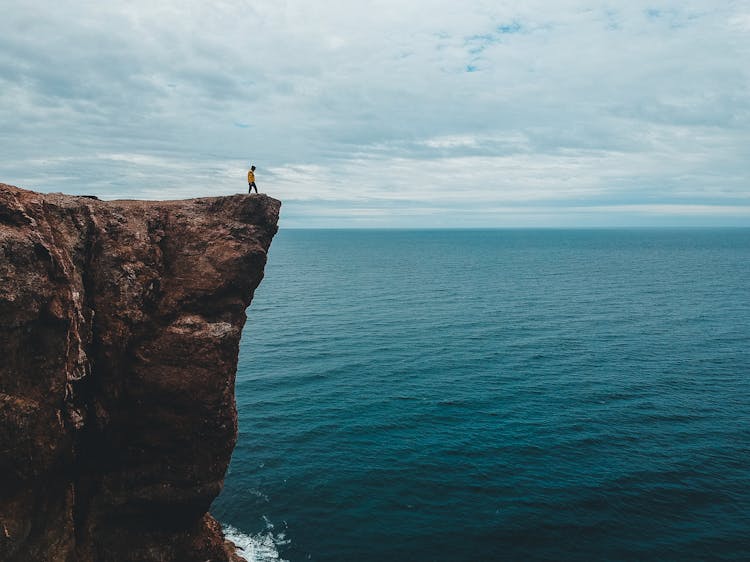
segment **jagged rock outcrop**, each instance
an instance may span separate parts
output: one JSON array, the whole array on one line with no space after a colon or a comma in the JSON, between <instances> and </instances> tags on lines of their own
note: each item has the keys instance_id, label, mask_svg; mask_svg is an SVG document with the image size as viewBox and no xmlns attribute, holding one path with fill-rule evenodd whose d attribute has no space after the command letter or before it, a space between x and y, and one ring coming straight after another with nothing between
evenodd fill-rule
<instances>
[{"instance_id":1,"label":"jagged rock outcrop","mask_svg":"<svg viewBox=\"0 0 750 562\"><path fill-rule=\"evenodd\" d=\"M0 184L0 560L24 562L223 561L235 559L230 546L224 544L220 527L207 512L221 487L237 434L234 383L239 341L247 307L263 275L267 250L276 231L280 203L268 197L243 195L160 202L100 200L56 194L44 195Z\"/></svg>"}]
</instances>

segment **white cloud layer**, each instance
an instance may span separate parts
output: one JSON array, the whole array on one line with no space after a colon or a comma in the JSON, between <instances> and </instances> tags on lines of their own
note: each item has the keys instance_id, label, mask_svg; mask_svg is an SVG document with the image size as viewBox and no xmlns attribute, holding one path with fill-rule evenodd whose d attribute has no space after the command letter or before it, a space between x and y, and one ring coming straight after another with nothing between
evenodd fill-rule
<instances>
[{"instance_id":1,"label":"white cloud layer","mask_svg":"<svg viewBox=\"0 0 750 562\"><path fill-rule=\"evenodd\" d=\"M589 0L465 1L396 0L303 2L297 0L221 1L40 2L11 0L4 4L0 35L0 181L39 190L98 194L103 197L173 198L242 192L247 164L257 163L259 187L284 201L284 226L568 226L665 224L750 225L750 13L747 2L695 0L615 3Z\"/></svg>"}]
</instances>

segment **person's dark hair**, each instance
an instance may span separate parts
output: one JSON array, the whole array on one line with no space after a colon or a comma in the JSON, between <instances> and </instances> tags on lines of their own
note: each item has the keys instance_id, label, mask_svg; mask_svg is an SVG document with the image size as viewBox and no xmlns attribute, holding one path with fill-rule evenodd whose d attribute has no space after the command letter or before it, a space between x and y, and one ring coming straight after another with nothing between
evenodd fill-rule
<instances>
[{"instance_id":1,"label":"person's dark hair","mask_svg":"<svg viewBox=\"0 0 750 562\"><path fill-rule=\"evenodd\" d=\"M254 171L256 168L253 164L251 167L251 171L252 170Z\"/></svg>"}]
</instances>

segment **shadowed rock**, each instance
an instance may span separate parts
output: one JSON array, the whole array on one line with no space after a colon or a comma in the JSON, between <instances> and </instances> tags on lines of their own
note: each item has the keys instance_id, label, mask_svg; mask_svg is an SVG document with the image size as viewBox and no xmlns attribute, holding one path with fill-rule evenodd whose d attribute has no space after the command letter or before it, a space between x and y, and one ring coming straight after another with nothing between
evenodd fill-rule
<instances>
[{"instance_id":1,"label":"shadowed rock","mask_svg":"<svg viewBox=\"0 0 750 562\"><path fill-rule=\"evenodd\" d=\"M0 184L0 497L0 561L225 561L233 559L217 524L206 511L221 489L237 433L234 385L239 341L247 307L263 275L267 250L276 231L280 202L268 197L243 195L164 202L128 201L103 202L93 198L35 193Z\"/></svg>"}]
</instances>

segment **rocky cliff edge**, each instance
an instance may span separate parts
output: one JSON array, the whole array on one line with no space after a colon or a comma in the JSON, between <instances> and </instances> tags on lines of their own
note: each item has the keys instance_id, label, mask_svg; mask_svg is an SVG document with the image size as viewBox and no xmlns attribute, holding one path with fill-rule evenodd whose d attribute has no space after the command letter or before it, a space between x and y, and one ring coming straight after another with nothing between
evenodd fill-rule
<instances>
[{"instance_id":1,"label":"rocky cliff edge","mask_svg":"<svg viewBox=\"0 0 750 562\"><path fill-rule=\"evenodd\" d=\"M263 275L268 248L277 229L280 202L269 197L241 195L176 201L100 201L94 198L35 193L0 183L0 521L0 560L25 562L224 561L237 560L231 545L224 543L220 527L207 510L220 491L237 435L234 383L240 337L246 310Z\"/></svg>"}]
</instances>

